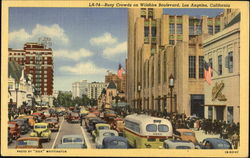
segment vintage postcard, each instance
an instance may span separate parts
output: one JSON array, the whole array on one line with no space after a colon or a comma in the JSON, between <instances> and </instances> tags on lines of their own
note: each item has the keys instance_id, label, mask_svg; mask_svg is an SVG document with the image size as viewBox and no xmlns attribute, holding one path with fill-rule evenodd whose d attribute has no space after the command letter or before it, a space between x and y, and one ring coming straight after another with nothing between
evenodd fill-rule
<instances>
[{"instance_id":1,"label":"vintage postcard","mask_svg":"<svg viewBox=\"0 0 250 158\"><path fill-rule=\"evenodd\" d=\"M111 1L57 0L2 0L1 85L1 156L86 156L131 157L248 157L249 107L249 3L240 1L123 1L115 0Z\"/></svg>"}]
</instances>

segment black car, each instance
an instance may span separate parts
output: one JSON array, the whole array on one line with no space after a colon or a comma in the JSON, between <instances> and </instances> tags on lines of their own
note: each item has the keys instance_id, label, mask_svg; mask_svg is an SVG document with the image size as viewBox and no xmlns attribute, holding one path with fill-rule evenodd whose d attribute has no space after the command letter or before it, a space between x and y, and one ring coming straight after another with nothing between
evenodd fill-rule
<instances>
[{"instance_id":1,"label":"black car","mask_svg":"<svg viewBox=\"0 0 250 158\"><path fill-rule=\"evenodd\" d=\"M202 143L202 149L232 149L232 147L231 143L226 140L218 138L207 138L203 140Z\"/></svg>"},{"instance_id":2,"label":"black car","mask_svg":"<svg viewBox=\"0 0 250 158\"><path fill-rule=\"evenodd\" d=\"M22 135L28 133L30 129L28 122L28 119L16 119L11 121L16 122L18 122L16 123L20 126L21 132Z\"/></svg>"},{"instance_id":3,"label":"black car","mask_svg":"<svg viewBox=\"0 0 250 158\"><path fill-rule=\"evenodd\" d=\"M91 119L89 122L88 126L87 127L87 131L91 133L93 133L91 132L95 130L95 125L99 123L106 123L106 121L104 121L98 118L94 119Z\"/></svg>"}]
</instances>

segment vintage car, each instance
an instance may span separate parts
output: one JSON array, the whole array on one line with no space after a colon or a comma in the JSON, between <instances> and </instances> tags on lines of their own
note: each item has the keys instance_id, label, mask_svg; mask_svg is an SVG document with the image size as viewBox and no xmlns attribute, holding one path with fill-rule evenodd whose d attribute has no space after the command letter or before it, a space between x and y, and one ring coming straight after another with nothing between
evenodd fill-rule
<instances>
[{"instance_id":1,"label":"vintage car","mask_svg":"<svg viewBox=\"0 0 250 158\"><path fill-rule=\"evenodd\" d=\"M226 140L218 138L207 138L203 140L202 143L202 149L232 149L232 145Z\"/></svg>"},{"instance_id":2,"label":"vintage car","mask_svg":"<svg viewBox=\"0 0 250 158\"><path fill-rule=\"evenodd\" d=\"M51 138L51 130L49 128L49 124L47 123L37 123L34 125L33 132L29 135L32 137L39 137L40 139L49 141Z\"/></svg>"},{"instance_id":3,"label":"vintage car","mask_svg":"<svg viewBox=\"0 0 250 158\"><path fill-rule=\"evenodd\" d=\"M30 115L22 115L17 118L18 119L28 119L28 123L30 127L33 127L36 122L34 116Z\"/></svg>"},{"instance_id":4,"label":"vintage car","mask_svg":"<svg viewBox=\"0 0 250 158\"><path fill-rule=\"evenodd\" d=\"M95 130L93 130L91 134L92 134L93 138L94 141L96 137L98 137L101 130L109 130L110 129L110 125L108 124L103 123L99 123L95 125Z\"/></svg>"},{"instance_id":5,"label":"vintage car","mask_svg":"<svg viewBox=\"0 0 250 158\"><path fill-rule=\"evenodd\" d=\"M14 140L12 133L11 135L10 130L8 126L8 146L11 142L12 144L13 138Z\"/></svg>"},{"instance_id":6,"label":"vintage car","mask_svg":"<svg viewBox=\"0 0 250 158\"><path fill-rule=\"evenodd\" d=\"M33 115L31 116L36 116L37 117L39 121L41 121L45 119L45 114L44 116L43 112L36 112L31 114Z\"/></svg>"},{"instance_id":7,"label":"vintage car","mask_svg":"<svg viewBox=\"0 0 250 158\"><path fill-rule=\"evenodd\" d=\"M80 135L66 135L64 136L63 136L61 140L61 145L60 143L57 147L56 145L56 148L87 148L84 138Z\"/></svg>"},{"instance_id":8,"label":"vintage car","mask_svg":"<svg viewBox=\"0 0 250 158\"><path fill-rule=\"evenodd\" d=\"M28 124L28 120L26 119L16 119L11 121L12 122L16 122L20 128L20 132L22 135L28 133L30 129L29 125Z\"/></svg>"},{"instance_id":9,"label":"vintage car","mask_svg":"<svg viewBox=\"0 0 250 158\"><path fill-rule=\"evenodd\" d=\"M102 148L103 149L127 149L128 147L128 142L126 138L119 136L108 136L110 137L106 137L103 139Z\"/></svg>"},{"instance_id":10,"label":"vintage car","mask_svg":"<svg viewBox=\"0 0 250 158\"><path fill-rule=\"evenodd\" d=\"M88 115L89 111L85 110L86 109L81 109L80 111L80 115L84 116Z\"/></svg>"},{"instance_id":11,"label":"vintage car","mask_svg":"<svg viewBox=\"0 0 250 158\"><path fill-rule=\"evenodd\" d=\"M85 121L84 119L85 123L85 126L87 126L90 120L95 118L99 118L95 115L96 114L90 113L89 114L85 116Z\"/></svg>"},{"instance_id":12,"label":"vintage car","mask_svg":"<svg viewBox=\"0 0 250 158\"><path fill-rule=\"evenodd\" d=\"M119 134L121 137L123 135L123 131L125 126L124 120L121 118L117 118L113 119L112 123L109 125L111 125L111 129L116 130Z\"/></svg>"},{"instance_id":13,"label":"vintage car","mask_svg":"<svg viewBox=\"0 0 250 158\"><path fill-rule=\"evenodd\" d=\"M96 126L95 125L99 123L105 123L107 122L98 118L94 118L90 120L87 126L87 131L90 133L96 129Z\"/></svg>"},{"instance_id":14,"label":"vintage car","mask_svg":"<svg viewBox=\"0 0 250 158\"><path fill-rule=\"evenodd\" d=\"M43 111L43 113L46 119L47 118L51 116L51 114L48 110L44 110L46 111Z\"/></svg>"},{"instance_id":15,"label":"vintage car","mask_svg":"<svg viewBox=\"0 0 250 158\"><path fill-rule=\"evenodd\" d=\"M80 117L79 113L72 112L71 111L68 115L67 121L70 123L79 123L80 121Z\"/></svg>"},{"instance_id":16,"label":"vintage car","mask_svg":"<svg viewBox=\"0 0 250 158\"><path fill-rule=\"evenodd\" d=\"M59 126L59 119L55 117L50 117L46 119L45 122L49 124L49 129L52 131L58 131L60 127Z\"/></svg>"},{"instance_id":17,"label":"vintage car","mask_svg":"<svg viewBox=\"0 0 250 158\"><path fill-rule=\"evenodd\" d=\"M176 131L174 133L174 137L177 139L185 141L190 141L194 143L195 144L199 143L198 142L195 136L195 133L190 129L176 129Z\"/></svg>"},{"instance_id":18,"label":"vintage car","mask_svg":"<svg viewBox=\"0 0 250 158\"><path fill-rule=\"evenodd\" d=\"M102 143L104 138L110 136L118 136L118 132L114 130L101 130L98 137L97 136L95 140L96 146L96 148L102 148Z\"/></svg>"},{"instance_id":19,"label":"vintage car","mask_svg":"<svg viewBox=\"0 0 250 158\"><path fill-rule=\"evenodd\" d=\"M34 148L36 149L43 148L41 139L37 137L22 137L24 138L19 138L16 143L16 147L17 149L28 148Z\"/></svg>"},{"instance_id":20,"label":"vintage car","mask_svg":"<svg viewBox=\"0 0 250 158\"><path fill-rule=\"evenodd\" d=\"M117 116L115 112L116 111L110 110L105 110L104 113L104 118L108 117L112 117L115 118Z\"/></svg>"},{"instance_id":21,"label":"vintage car","mask_svg":"<svg viewBox=\"0 0 250 158\"><path fill-rule=\"evenodd\" d=\"M193 142L189 141L177 140L173 140L167 139L169 140L165 140L163 143L163 148L166 149L196 149L196 147Z\"/></svg>"},{"instance_id":22,"label":"vintage car","mask_svg":"<svg viewBox=\"0 0 250 158\"><path fill-rule=\"evenodd\" d=\"M13 139L15 139L19 138L21 133L21 129L17 122L9 121L8 124L8 129L10 130L8 130L10 134L11 134Z\"/></svg>"}]
</instances>

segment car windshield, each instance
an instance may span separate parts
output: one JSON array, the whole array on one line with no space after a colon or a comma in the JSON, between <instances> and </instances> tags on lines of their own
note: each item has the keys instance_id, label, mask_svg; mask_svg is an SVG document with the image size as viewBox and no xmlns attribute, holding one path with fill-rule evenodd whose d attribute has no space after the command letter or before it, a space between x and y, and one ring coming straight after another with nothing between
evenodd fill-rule
<instances>
[{"instance_id":1,"label":"car windshield","mask_svg":"<svg viewBox=\"0 0 250 158\"><path fill-rule=\"evenodd\" d=\"M168 132L169 130L168 126L166 125L160 125L162 124L158 125L158 131L161 132Z\"/></svg>"},{"instance_id":2,"label":"car windshield","mask_svg":"<svg viewBox=\"0 0 250 158\"><path fill-rule=\"evenodd\" d=\"M192 136L195 135L191 132L184 132L183 135L188 136Z\"/></svg>"},{"instance_id":3,"label":"car windshield","mask_svg":"<svg viewBox=\"0 0 250 158\"><path fill-rule=\"evenodd\" d=\"M157 125L155 124L148 124L146 127L146 131L151 132L156 132L157 130Z\"/></svg>"},{"instance_id":4,"label":"car windshield","mask_svg":"<svg viewBox=\"0 0 250 158\"><path fill-rule=\"evenodd\" d=\"M100 130L108 130L109 128L109 126L101 126L97 128Z\"/></svg>"},{"instance_id":5,"label":"car windshield","mask_svg":"<svg viewBox=\"0 0 250 158\"><path fill-rule=\"evenodd\" d=\"M38 146L39 142L35 140L21 140L23 141L18 141L17 145L18 145L21 146L19 145L30 146Z\"/></svg>"},{"instance_id":6,"label":"car windshield","mask_svg":"<svg viewBox=\"0 0 250 158\"><path fill-rule=\"evenodd\" d=\"M35 128L38 129L40 128L43 129L47 127L46 125L35 125Z\"/></svg>"},{"instance_id":7,"label":"car windshield","mask_svg":"<svg viewBox=\"0 0 250 158\"><path fill-rule=\"evenodd\" d=\"M111 146L122 147L126 147L126 143L123 141L113 140L115 141L112 141L108 144Z\"/></svg>"},{"instance_id":8,"label":"car windshield","mask_svg":"<svg viewBox=\"0 0 250 158\"><path fill-rule=\"evenodd\" d=\"M71 137L69 138L65 138L63 139L63 143L69 143L78 142L82 142L82 139L80 138L75 137Z\"/></svg>"},{"instance_id":9,"label":"car windshield","mask_svg":"<svg viewBox=\"0 0 250 158\"><path fill-rule=\"evenodd\" d=\"M189 146L176 146L176 149L191 149L191 147Z\"/></svg>"},{"instance_id":10,"label":"car windshield","mask_svg":"<svg viewBox=\"0 0 250 158\"><path fill-rule=\"evenodd\" d=\"M115 136L115 134L110 132L105 132L107 133L103 133L103 136Z\"/></svg>"},{"instance_id":11,"label":"car windshield","mask_svg":"<svg viewBox=\"0 0 250 158\"><path fill-rule=\"evenodd\" d=\"M8 127L13 128L11 127L15 127L15 124L8 124Z\"/></svg>"}]
</instances>

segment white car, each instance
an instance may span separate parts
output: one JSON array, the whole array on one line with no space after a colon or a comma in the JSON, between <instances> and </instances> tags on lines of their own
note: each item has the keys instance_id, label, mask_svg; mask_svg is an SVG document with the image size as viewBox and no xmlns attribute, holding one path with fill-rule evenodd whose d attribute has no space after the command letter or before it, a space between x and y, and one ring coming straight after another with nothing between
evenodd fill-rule
<instances>
[{"instance_id":1,"label":"white car","mask_svg":"<svg viewBox=\"0 0 250 158\"><path fill-rule=\"evenodd\" d=\"M175 140L165 140L163 144L163 148L166 149L197 149L199 148L195 146L193 142L189 141Z\"/></svg>"},{"instance_id":2,"label":"white car","mask_svg":"<svg viewBox=\"0 0 250 158\"><path fill-rule=\"evenodd\" d=\"M119 135L117 131L113 130L101 130L100 129L99 134L98 138L97 136L95 140L96 144L96 148L100 148L98 149L102 148L103 139L106 137L113 136L118 136Z\"/></svg>"},{"instance_id":3,"label":"white car","mask_svg":"<svg viewBox=\"0 0 250 158\"><path fill-rule=\"evenodd\" d=\"M60 144L55 148L70 148L68 149L73 148L87 148L87 146L86 146L84 138L80 135L66 135L62 137L61 144Z\"/></svg>"}]
</instances>

